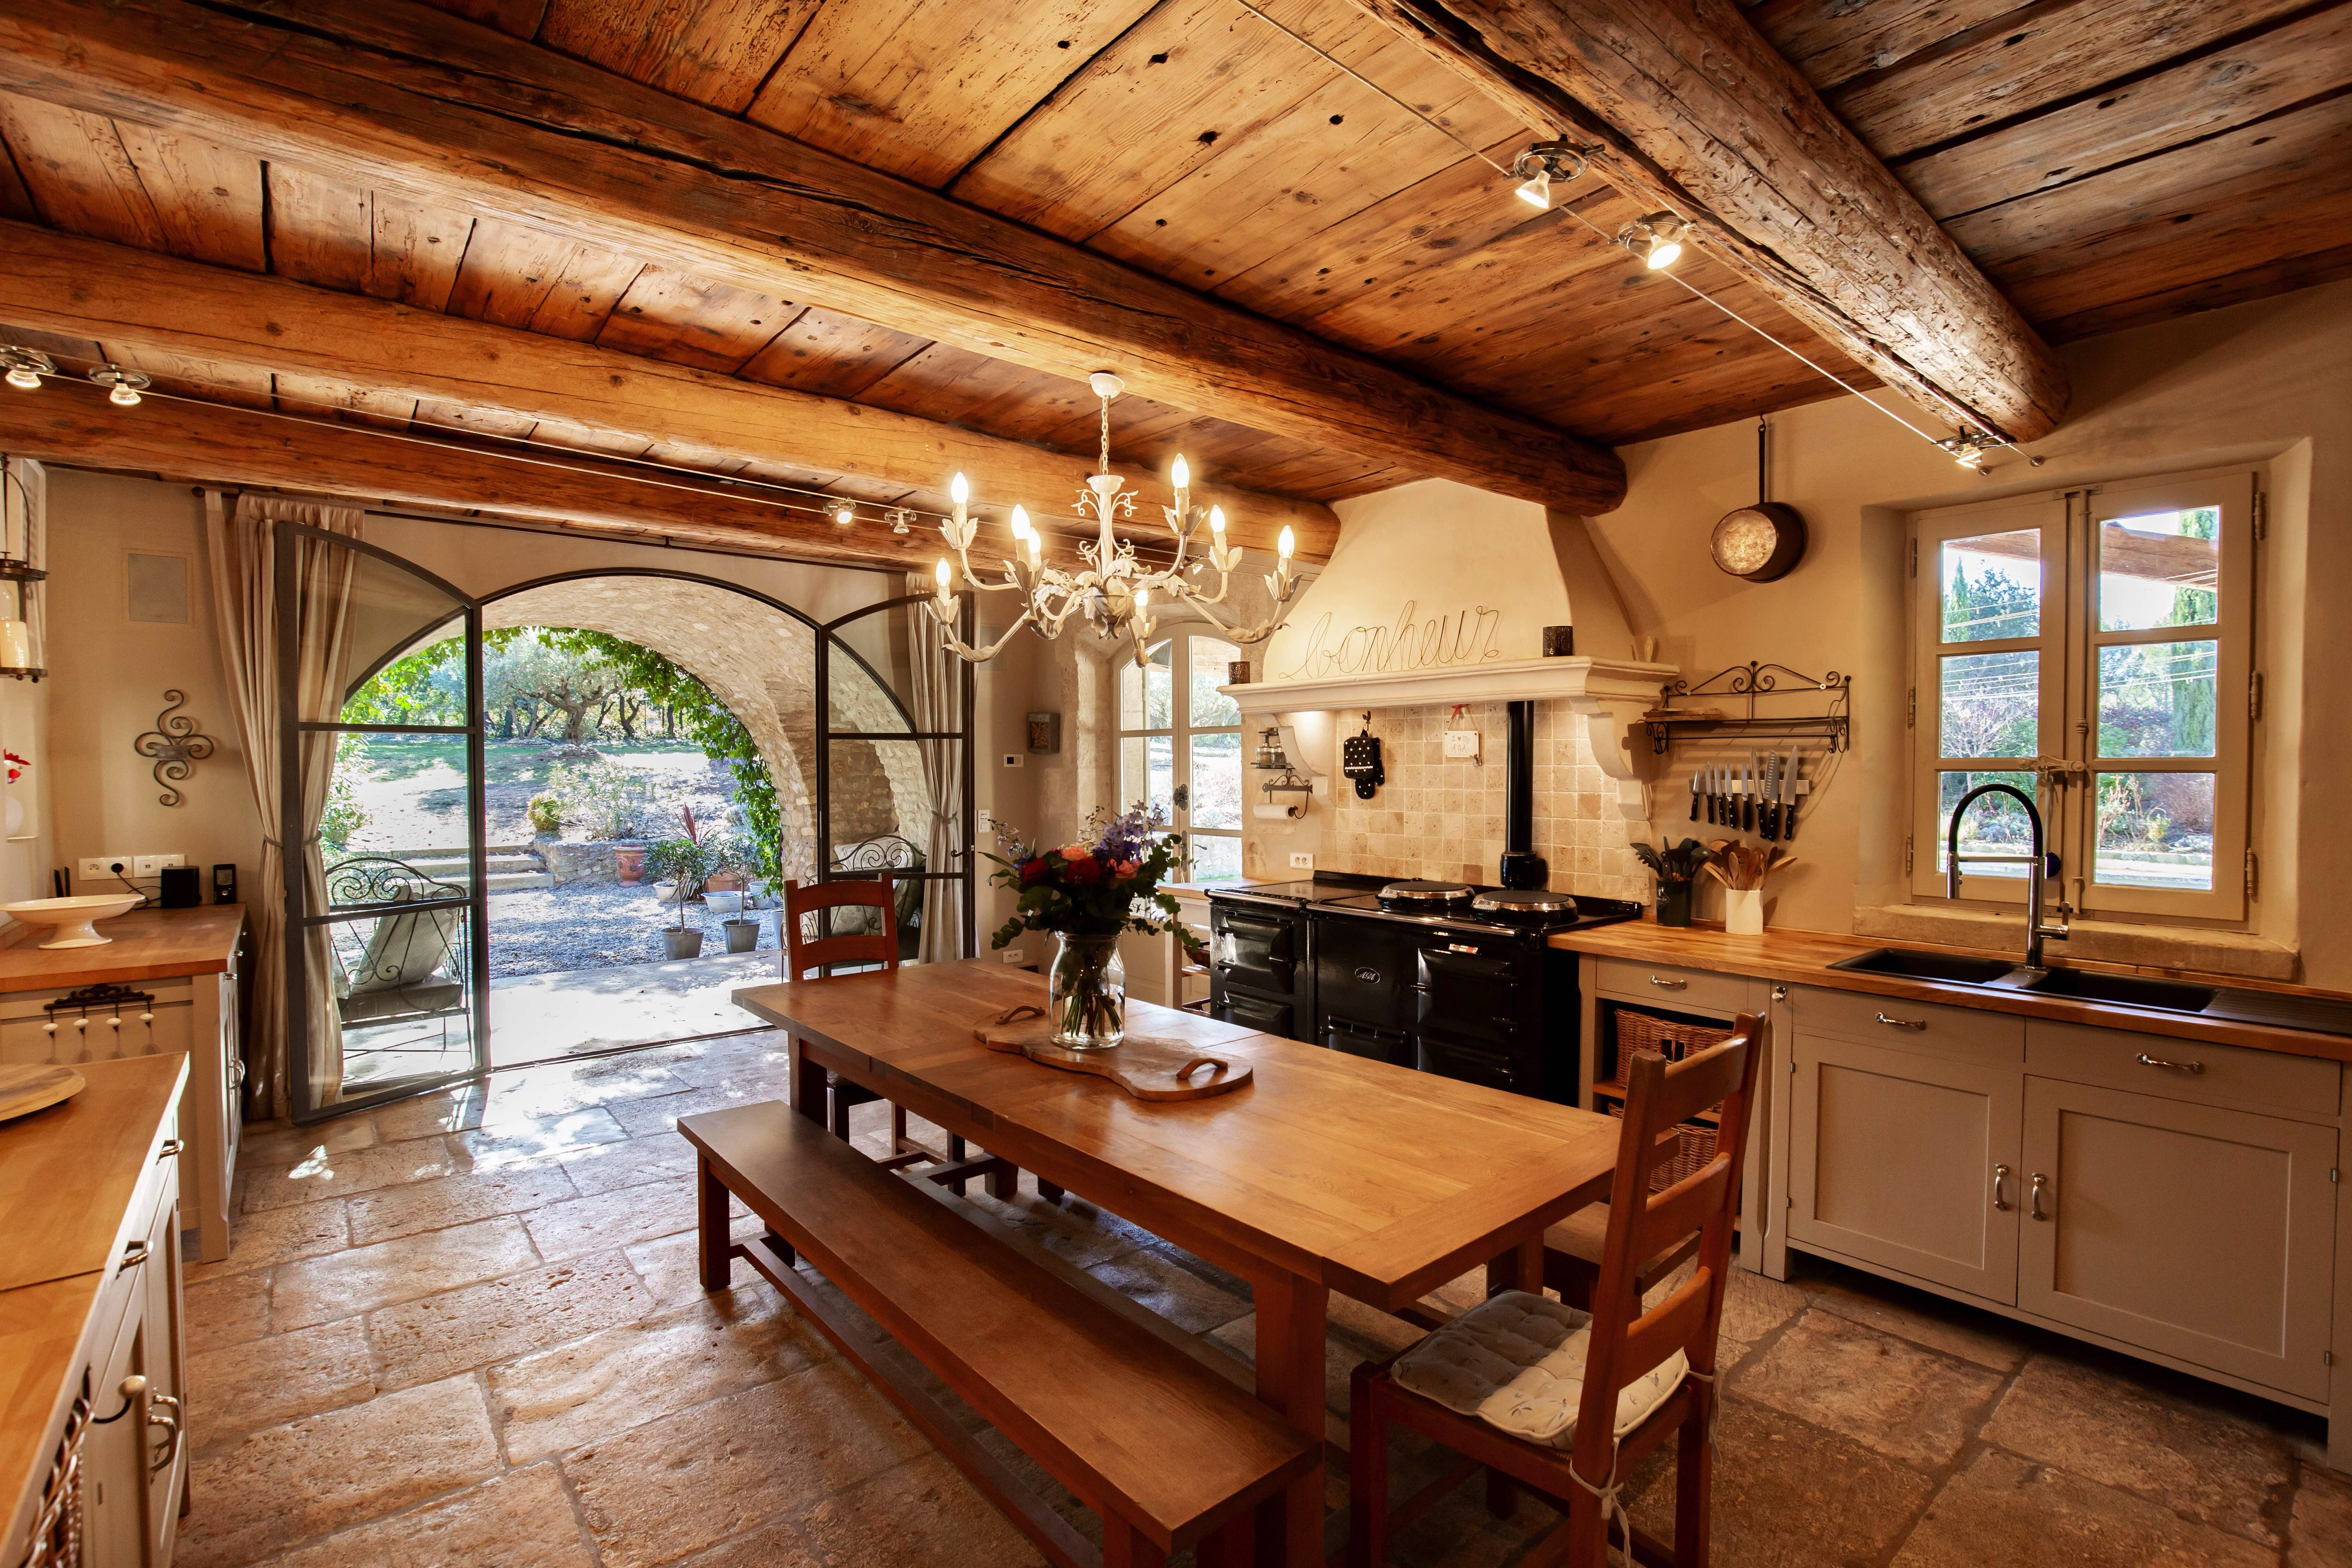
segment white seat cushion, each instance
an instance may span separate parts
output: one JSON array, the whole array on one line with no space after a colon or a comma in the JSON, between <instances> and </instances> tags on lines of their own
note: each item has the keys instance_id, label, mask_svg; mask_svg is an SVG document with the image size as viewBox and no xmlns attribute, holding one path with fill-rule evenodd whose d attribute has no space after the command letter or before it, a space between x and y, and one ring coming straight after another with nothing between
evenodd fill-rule
<instances>
[{"instance_id":1,"label":"white seat cushion","mask_svg":"<svg viewBox=\"0 0 2352 1568\"><path fill-rule=\"evenodd\" d=\"M1395 1382L1458 1413L1475 1416L1511 1436L1562 1449L1573 1447L1591 1335L1591 1315L1542 1296L1514 1290L1499 1293L1426 1337L1398 1358L1391 1372ZM1680 1351L1620 1391L1614 1436L1622 1438L1675 1391L1688 1370L1687 1357Z\"/></svg>"}]
</instances>

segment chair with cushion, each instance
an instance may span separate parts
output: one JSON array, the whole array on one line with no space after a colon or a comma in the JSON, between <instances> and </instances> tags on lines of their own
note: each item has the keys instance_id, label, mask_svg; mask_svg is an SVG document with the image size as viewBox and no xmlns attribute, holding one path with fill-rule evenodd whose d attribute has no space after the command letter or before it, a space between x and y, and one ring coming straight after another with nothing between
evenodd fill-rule
<instances>
[{"instance_id":1,"label":"chair with cushion","mask_svg":"<svg viewBox=\"0 0 2352 1568\"><path fill-rule=\"evenodd\" d=\"M373 921L362 950L337 979L336 991L341 1020L347 1026L427 1019L464 1011L466 1004L462 978L445 972L453 958L457 929L465 910L453 906L382 915ZM383 889L383 901L394 906L463 894L462 890L429 881L395 880Z\"/></svg>"},{"instance_id":2,"label":"chair with cushion","mask_svg":"<svg viewBox=\"0 0 2352 1568\"><path fill-rule=\"evenodd\" d=\"M1561 1527L1524 1558L1525 1563L1602 1568L1613 1538L1631 1561L1699 1568L1707 1562L1717 1347L1753 1089L1766 1034L1760 1016L1742 1015L1729 1040L1676 1063L1644 1055L1629 1065L1623 1133L1590 1310L1521 1290L1502 1290L1385 1363L1360 1365L1353 1379L1350 1563L1356 1568L1385 1568L1387 1533L1484 1466L1504 1483L1531 1489L1566 1516ZM1669 1436L1678 1436L1675 1538L1671 1546L1633 1528L1619 1498L1626 1477ZM1452 1448L1464 1458L1391 1516L1387 1495L1390 1426L1402 1426ZM1653 1173L1676 1152L1673 1129L1710 1106L1721 1107L1715 1156L1662 1191L1653 1191ZM1696 1232L1694 1274L1645 1310L1642 1277Z\"/></svg>"}]
</instances>

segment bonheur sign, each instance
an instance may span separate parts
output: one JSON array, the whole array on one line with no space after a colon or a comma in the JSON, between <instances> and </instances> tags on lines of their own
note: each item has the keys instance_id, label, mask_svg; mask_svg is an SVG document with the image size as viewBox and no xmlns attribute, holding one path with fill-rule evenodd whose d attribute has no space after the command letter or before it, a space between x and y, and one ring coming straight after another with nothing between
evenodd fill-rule
<instances>
[{"instance_id":1,"label":"bonheur sign","mask_svg":"<svg viewBox=\"0 0 2352 1568\"><path fill-rule=\"evenodd\" d=\"M1294 667L1276 672L1275 679L1308 680L1381 673L1399 673L1475 665L1503 657L1497 643L1503 618L1501 612L1481 605L1423 616L1416 601L1406 600L1391 622L1335 628L1333 613L1325 611L1307 626L1299 657Z\"/></svg>"}]
</instances>

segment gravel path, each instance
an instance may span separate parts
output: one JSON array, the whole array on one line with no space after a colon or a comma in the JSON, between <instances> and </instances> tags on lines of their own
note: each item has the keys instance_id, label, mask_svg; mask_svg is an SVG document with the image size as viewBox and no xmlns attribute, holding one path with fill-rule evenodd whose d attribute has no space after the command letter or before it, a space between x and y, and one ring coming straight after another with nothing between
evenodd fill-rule
<instances>
[{"instance_id":1,"label":"gravel path","mask_svg":"<svg viewBox=\"0 0 2352 1568\"><path fill-rule=\"evenodd\" d=\"M651 886L575 884L546 890L519 889L492 894L488 903L492 976L513 976L664 961L667 957L661 931L676 922L676 910L657 900ZM724 917L698 903L687 905L684 923L703 932L705 955L725 952ZM772 952L777 944L773 910L755 911L761 923L759 949Z\"/></svg>"}]
</instances>

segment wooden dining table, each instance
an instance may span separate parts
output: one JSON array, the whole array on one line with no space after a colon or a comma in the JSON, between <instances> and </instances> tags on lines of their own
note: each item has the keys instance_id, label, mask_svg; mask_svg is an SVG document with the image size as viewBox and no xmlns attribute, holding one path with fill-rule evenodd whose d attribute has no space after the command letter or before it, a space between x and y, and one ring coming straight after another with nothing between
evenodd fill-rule
<instances>
[{"instance_id":1,"label":"wooden dining table","mask_svg":"<svg viewBox=\"0 0 2352 1568\"><path fill-rule=\"evenodd\" d=\"M734 1002L783 1029L791 1040L793 1103L803 1115L824 1119L824 1072L831 1070L1251 1283L1255 1309L1256 1395L1319 1442L1325 1431L1326 1318L1332 1290L1392 1313L1481 1264L1490 1288L1540 1289L1543 1230L1576 1208L1607 1198L1622 1124L1601 1115L1348 1055L1130 999L1129 1034L1167 1039L1249 1063L1252 1080L1227 1094L1182 1101L1140 1101L1101 1077L1068 1072L979 1045L973 1029L1007 1007L1046 1000L1043 976L977 959L737 989ZM1260 1512L1258 1562L1304 1565L1323 1562L1324 1479L1319 1467Z\"/></svg>"}]
</instances>

